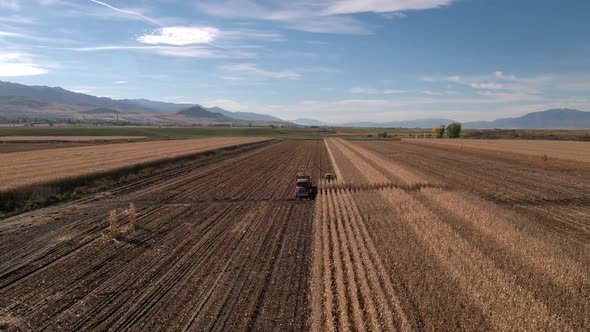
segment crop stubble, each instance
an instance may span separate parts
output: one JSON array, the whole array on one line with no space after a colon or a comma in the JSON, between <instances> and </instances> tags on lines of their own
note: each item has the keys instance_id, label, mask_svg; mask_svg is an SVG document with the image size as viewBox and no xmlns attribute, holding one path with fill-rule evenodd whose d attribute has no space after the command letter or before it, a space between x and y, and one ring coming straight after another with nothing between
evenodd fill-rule
<instances>
[{"instance_id":1,"label":"crop stubble","mask_svg":"<svg viewBox=\"0 0 590 332\"><path fill-rule=\"evenodd\" d=\"M284 141L129 187L120 192L35 211L5 220L0 226L0 303L2 320L34 329L83 330L94 329L149 330L308 330L319 331L370 330L582 330L590 328L589 170L469 150L419 145L408 142L352 142L336 139L321 141ZM326 172L335 172L337 181L320 181L316 202L292 200L294 175L301 170L310 170L317 180ZM123 237L116 241L105 238L107 212L118 207ZM129 218L123 210L134 202L140 231L130 232Z\"/></svg>"},{"instance_id":2,"label":"crop stubble","mask_svg":"<svg viewBox=\"0 0 590 332\"><path fill-rule=\"evenodd\" d=\"M292 200L293 180L299 168L314 168L313 173L319 178L321 169L329 169L329 159L322 141L286 141L273 144L145 185L130 188L113 196L79 201L40 210L5 220L1 225L0 306L3 316L14 318L32 329L77 330L97 329L144 330L226 330L230 329L281 330L299 330L307 328L309 312L307 295L313 214L313 202ZM108 239L106 215L112 208L118 208L122 236L117 240ZM132 202L136 205L139 231L131 233L129 219L124 210Z\"/></svg>"},{"instance_id":3,"label":"crop stubble","mask_svg":"<svg viewBox=\"0 0 590 332\"><path fill-rule=\"evenodd\" d=\"M553 169L517 160L510 156L493 163L491 158L473 151L460 152L420 146L403 142L348 142L329 138L326 143L341 173L342 184L324 188L318 198L314 228L314 252L310 293L320 296L312 297L311 330L457 330L573 330L590 328L590 283L587 200L589 184L580 175L585 169ZM554 211L539 220L533 210ZM542 191L549 186L557 186L551 193ZM508 188L500 186L502 180Z\"/></svg>"},{"instance_id":4,"label":"crop stubble","mask_svg":"<svg viewBox=\"0 0 590 332\"><path fill-rule=\"evenodd\" d=\"M0 192L38 184L45 184L75 177L80 177L109 172L123 168L127 168L152 162L185 156L227 147L264 141L269 139L253 137L234 137L232 138L214 138L162 141L109 144L46 150L17 152L0 155Z\"/></svg>"}]
</instances>

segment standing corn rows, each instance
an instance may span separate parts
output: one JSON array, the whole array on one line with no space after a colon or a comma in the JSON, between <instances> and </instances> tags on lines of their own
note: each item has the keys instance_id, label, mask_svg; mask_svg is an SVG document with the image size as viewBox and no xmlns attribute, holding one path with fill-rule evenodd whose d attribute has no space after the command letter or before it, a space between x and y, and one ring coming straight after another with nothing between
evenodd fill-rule
<instances>
[{"instance_id":1,"label":"standing corn rows","mask_svg":"<svg viewBox=\"0 0 590 332\"><path fill-rule=\"evenodd\" d=\"M382 161L373 153L357 149L354 144L338 140L326 141L341 174L339 179L348 185L328 187L321 192L316 201L311 289L311 327L313 331L449 329L478 327L484 329L511 330L571 330L589 328L590 296L590 269L585 265L588 256L562 251L543 238L543 234L531 232L515 226L514 221L523 217L469 194L426 187L408 191L388 186L365 186L386 181L387 168L376 169L374 161ZM419 181L422 177L402 172L404 181ZM354 190L354 186L365 187L362 191ZM400 274L422 278L417 280Z\"/></svg>"}]
</instances>

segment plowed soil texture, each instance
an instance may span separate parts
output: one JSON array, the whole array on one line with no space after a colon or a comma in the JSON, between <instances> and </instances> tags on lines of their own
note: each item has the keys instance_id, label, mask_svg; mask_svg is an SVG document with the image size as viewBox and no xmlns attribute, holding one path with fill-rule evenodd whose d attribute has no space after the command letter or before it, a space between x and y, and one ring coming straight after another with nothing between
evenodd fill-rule
<instances>
[{"instance_id":1,"label":"plowed soil texture","mask_svg":"<svg viewBox=\"0 0 590 332\"><path fill-rule=\"evenodd\" d=\"M165 174L110 192L70 203L43 209L4 220L0 225L0 329L75 331L97 330L190 331L215 330L305 330L309 323L308 286L314 204L312 200L295 200L294 182L297 172L308 172L318 179L329 166L329 157L323 141L282 141L228 158ZM117 233L111 233L108 216L111 210L117 210ZM129 203L135 204L135 231L130 223Z\"/></svg>"}]
</instances>

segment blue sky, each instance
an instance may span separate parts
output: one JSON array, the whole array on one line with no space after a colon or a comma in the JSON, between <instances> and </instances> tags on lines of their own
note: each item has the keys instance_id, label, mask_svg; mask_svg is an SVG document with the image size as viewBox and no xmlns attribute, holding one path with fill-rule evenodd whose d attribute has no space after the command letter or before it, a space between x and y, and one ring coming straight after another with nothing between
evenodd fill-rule
<instances>
[{"instance_id":1,"label":"blue sky","mask_svg":"<svg viewBox=\"0 0 590 332\"><path fill-rule=\"evenodd\" d=\"M115 98L139 98L220 106L229 110L267 113L286 119L305 117L334 122L357 121L387 121L442 117L468 121L512 116L558 107L567 107L590 111L590 0L304 0L296 1L262 0L21 0L0 0L0 80L33 85L59 86L79 92Z\"/></svg>"}]
</instances>

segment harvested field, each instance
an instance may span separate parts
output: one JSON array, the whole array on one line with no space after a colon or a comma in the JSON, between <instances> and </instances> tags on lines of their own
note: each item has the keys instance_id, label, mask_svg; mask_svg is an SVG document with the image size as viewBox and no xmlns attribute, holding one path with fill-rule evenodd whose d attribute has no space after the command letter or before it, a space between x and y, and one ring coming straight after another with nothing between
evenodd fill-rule
<instances>
[{"instance_id":1,"label":"harvested field","mask_svg":"<svg viewBox=\"0 0 590 332\"><path fill-rule=\"evenodd\" d=\"M494 161L488 156L470 152L399 142L348 142L329 138L327 145L340 172L338 183L323 188L317 198L314 228L314 249L310 288L312 312L311 329L315 331L371 330L583 330L590 327L590 181L586 169L546 169L544 173L536 171L543 166L506 158Z\"/></svg>"},{"instance_id":2,"label":"harvested field","mask_svg":"<svg viewBox=\"0 0 590 332\"><path fill-rule=\"evenodd\" d=\"M9 153L29 151L36 151L50 149L54 149L74 147L93 145L95 145L91 142L84 143L76 142L50 142L45 143L29 142L25 143L21 142L4 142L0 142L0 154L5 153Z\"/></svg>"},{"instance_id":3,"label":"harvested field","mask_svg":"<svg viewBox=\"0 0 590 332\"><path fill-rule=\"evenodd\" d=\"M240 153L213 157L100 194L4 219L0 226L0 323L10 327L35 330L265 330L360 331L409 330L518 330L565 331L590 329L590 169L574 163L568 166L493 152L399 141L348 141L330 138L323 141L277 141ZM319 188L315 201L293 199L293 179L302 169L312 173ZM336 173L336 181L316 181L326 172Z\"/></svg>"},{"instance_id":4,"label":"harvested field","mask_svg":"<svg viewBox=\"0 0 590 332\"><path fill-rule=\"evenodd\" d=\"M299 169L317 165L329 170L329 161L323 141L283 141L229 158L197 165L190 169L156 177L152 180L111 192L110 196L94 197L37 211L6 220L0 225L1 252L0 263L0 307L3 314L34 330L42 329L72 331L95 329L134 330L303 330L307 328L309 311L307 290L311 252L311 230L313 219L313 201L297 201L292 198L293 180ZM120 237L116 240L109 239L107 213L117 208ZM128 214L129 203L135 204L137 232L132 231ZM317 167L313 175L320 177Z\"/></svg>"},{"instance_id":5,"label":"harvested field","mask_svg":"<svg viewBox=\"0 0 590 332\"><path fill-rule=\"evenodd\" d=\"M57 182L67 179L109 172L119 169L147 163L165 160L232 146L263 141L268 139L255 137L243 138L216 138L128 143L100 145L46 150L39 152L32 151L11 153L0 156L0 192L7 191L34 185Z\"/></svg>"},{"instance_id":6,"label":"harvested field","mask_svg":"<svg viewBox=\"0 0 590 332\"><path fill-rule=\"evenodd\" d=\"M429 139L427 140L415 140L415 142L434 144L441 144L453 146L461 148L479 149L536 156L542 158L546 155L548 159L559 159L577 161L590 163L590 142L574 141L525 140L498 139L496 140L474 139L463 139L459 140L451 139Z\"/></svg>"},{"instance_id":7,"label":"harvested field","mask_svg":"<svg viewBox=\"0 0 590 332\"><path fill-rule=\"evenodd\" d=\"M103 141L136 140L145 139L145 136L0 136L0 142L65 142L75 142L98 141Z\"/></svg>"}]
</instances>

